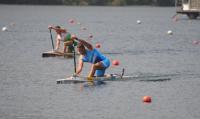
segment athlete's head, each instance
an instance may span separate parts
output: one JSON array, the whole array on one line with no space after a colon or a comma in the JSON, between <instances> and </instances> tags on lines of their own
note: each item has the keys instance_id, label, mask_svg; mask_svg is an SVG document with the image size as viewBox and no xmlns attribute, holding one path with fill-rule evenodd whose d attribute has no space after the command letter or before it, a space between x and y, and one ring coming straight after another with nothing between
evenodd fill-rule
<instances>
[{"instance_id":1,"label":"athlete's head","mask_svg":"<svg viewBox=\"0 0 200 119\"><path fill-rule=\"evenodd\" d=\"M58 34L62 33L61 27L57 25L56 27L55 25L56 31L57 35Z\"/></svg>"},{"instance_id":2,"label":"athlete's head","mask_svg":"<svg viewBox=\"0 0 200 119\"><path fill-rule=\"evenodd\" d=\"M79 42L77 46L77 48L78 52L82 55L85 54L85 48L83 44Z\"/></svg>"},{"instance_id":3,"label":"athlete's head","mask_svg":"<svg viewBox=\"0 0 200 119\"><path fill-rule=\"evenodd\" d=\"M55 25L55 28L60 29L61 27L57 25L56 27Z\"/></svg>"}]
</instances>

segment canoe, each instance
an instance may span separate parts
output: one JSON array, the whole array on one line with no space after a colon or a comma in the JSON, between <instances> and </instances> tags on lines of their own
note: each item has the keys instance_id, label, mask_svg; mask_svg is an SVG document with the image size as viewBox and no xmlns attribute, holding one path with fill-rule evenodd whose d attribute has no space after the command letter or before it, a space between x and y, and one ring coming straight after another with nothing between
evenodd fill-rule
<instances>
[{"instance_id":1,"label":"canoe","mask_svg":"<svg viewBox=\"0 0 200 119\"><path fill-rule=\"evenodd\" d=\"M42 55L42 57L56 57L63 56L66 57L64 56L69 57L73 57L74 54L72 53L65 53L62 51L46 51L48 52L43 52ZM123 53L115 52L101 52L104 54L109 54L107 55L116 54L121 54ZM79 53L75 53L77 55L81 55Z\"/></svg>"},{"instance_id":2,"label":"canoe","mask_svg":"<svg viewBox=\"0 0 200 119\"><path fill-rule=\"evenodd\" d=\"M74 54L72 53L65 53L61 51L50 51L42 53L42 57L51 57L62 56L73 57ZM76 53L76 55L79 55L79 53Z\"/></svg>"},{"instance_id":3,"label":"canoe","mask_svg":"<svg viewBox=\"0 0 200 119\"><path fill-rule=\"evenodd\" d=\"M94 77L93 76L92 81L126 81L130 80L139 81L166 81L171 80L170 76L124 76L116 74L111 74L107 75L103 77ZM59 84L65 84L76 83L80 83L91 82L91 78L89 81L88 78L89 77L82 77L84 76L76 77L71 76L66 78L56 80L56 83Z\"/></svg>"},{"instance_id":4,"label":"canoe","mask_svg":"<svg viewBox=\"0 0 200 119\"><path fill-rule=\"evenodd\" d=\"M71 76L67 78L61 79L56 80L57 84L61 84L76 83L81 83L95 81L110 81L123 80L127 80L131 78L130 76L124 76L122 77L118 75L109 74L111 75L108 75L104 77L93 77L89 80L88 81L88 77L75 77Z\"/></svg>"}]
</instances>

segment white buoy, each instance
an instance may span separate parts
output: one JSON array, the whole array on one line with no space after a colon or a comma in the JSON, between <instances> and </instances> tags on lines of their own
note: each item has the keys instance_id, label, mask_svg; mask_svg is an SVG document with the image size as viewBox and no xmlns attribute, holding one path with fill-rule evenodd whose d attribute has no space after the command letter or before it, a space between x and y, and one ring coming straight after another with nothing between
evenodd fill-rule
<instances>
[{"instance_id":1,"label":"white buoy","mask_svg":"<svg viewBox=\"0 0 200 119\"><path fill-rule=\"evenodd\" d=\"M137 20L137 24L141 24L141 21L139 20Z\"/></svg>"},{"instance_id":2,"label":"white buoy","mask_svg":"<svg viewBox=\"0 0 200 119\"><path fill-rule=\"evenodd\" d=\"M2 30L3 31L7 31L7 27L3 27Z\"/></svg>"},{"instance_id":3,"label":"white buoy","mask_svg":"<svg viewBox=\"0 0 200 119\"><path fill-rule=\"evenodd\" d=\"M170 29L167 33L167 34L172 35L173 33Z\"/></svg>"}]
</instances>

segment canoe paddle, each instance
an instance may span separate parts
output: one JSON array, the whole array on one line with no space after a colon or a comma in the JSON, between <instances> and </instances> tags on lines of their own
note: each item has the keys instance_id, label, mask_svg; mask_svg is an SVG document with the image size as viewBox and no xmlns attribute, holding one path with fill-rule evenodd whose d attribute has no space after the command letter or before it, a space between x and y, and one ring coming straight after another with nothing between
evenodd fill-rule
<instances>
[{"instance_id":1,"label":"canoe paddle","mask_svg":"<svg viewBox=\"0 0 200 119\"><path fill-rule=\"evenodd\" d=\"M74 72L76 75L76 60L75 47L75 42L73 40L73 47L74 51L73 49L74 61Z\"/></svg>"},{"instance_id":2,"label":"canoe paddle","mask_svg":"<svg viewBox=\"0 0 200 119\"><path fill-rule=\"evenodd\" d=\"M52 35L51 30L52 29L49 29L50 33L50 34L52 45L53 51L54 49L54 44Z\"/></svg>"}]
</instances>

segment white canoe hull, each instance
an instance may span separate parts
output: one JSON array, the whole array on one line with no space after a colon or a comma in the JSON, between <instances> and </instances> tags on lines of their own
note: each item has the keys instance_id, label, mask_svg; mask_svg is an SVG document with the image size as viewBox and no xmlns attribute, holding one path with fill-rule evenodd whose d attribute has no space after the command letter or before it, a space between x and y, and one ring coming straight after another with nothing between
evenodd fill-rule
<instances>
[{"instance_id":1,"label":"white canoe hull","mask_svg":"<svg viewBox=\"0 0 200 119\"><path fill-rule=\"evenodd\" d=\"M121 77L121 75L107 75L109 76L101 77L93 77L92 81L125 81L129 80L142 81L164 81L171 80L171 78L169 77L163 76L157 77L159 76L147 76L149 77L143 76L125 76ZM62 84L77 83L82 83L89 82L91 81L86 78L88 77L72 77L72 76L67 78L61 79L56 80L57 85L58 84Z\"/></svg>"},{"instance_id":2,"label":"white canoe hull","mask_svg":"<svg viewBox=\"0 0 200 119\"><path fill-rule=\"evenodd\" d=\"M61 79L56 80L57 84L61 84L72 83L79 83L90 82L87 77L72 77L72 76L67 78ZM117 81L122 80L127 80L132 78L133 77L126 76L120 77L122 76L114 75L108 75L110 76L100 77L94 77L93 76L92 81L114 81L119 80Z\"/></svg>"}]
</instances>

